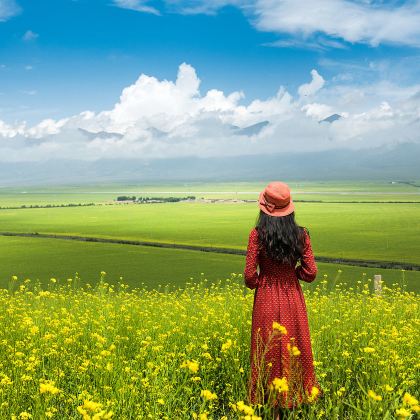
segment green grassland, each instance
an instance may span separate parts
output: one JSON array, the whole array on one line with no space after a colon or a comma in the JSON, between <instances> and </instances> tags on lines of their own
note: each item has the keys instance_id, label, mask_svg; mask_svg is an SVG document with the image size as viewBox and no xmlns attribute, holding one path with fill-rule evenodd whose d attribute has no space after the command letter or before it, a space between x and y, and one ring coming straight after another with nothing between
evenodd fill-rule
<instances>
[{"instance_id":1,"label":"green grassland","mask_svg":"<svg viewBox=\"0 0 420 420\"><path fill-rule=\"evenodd\" d=\"M64 186L4 188L0 188L0 207L28 205L37 205L79 203L100 203L113 201L118 195L154 196L167 195L177 196L194 195L198 198L218 198L255 199L266 184L261 182L255 183L246 182L230 183L191 183L131 185L111 184L88 186ZM415 181L413 185L399 183L381 182L360 182L352 183L335 181L337 182L289 182L294 198L298 200L353 201L420 201L420 188L415 186L420 183Z\"/></svg>"},{"instance_id":2,"label":"green grassland","mask_svg":"<svg viewBox=\"0 0 420 420\"><path fill-rule=\"evenodd\" d=\"M96 206L22 209L0 209L0 231L64 234L194 245L246 249L249 230L254 226L258 211L257 203L214 203L192 202L154 204L126 204L106 205L120 195L151 196L179 196L194 195L198 198L223 199L255 199L266 183L181 183L162 185L107 185L16 188L0 188L0 207L81 203L96 203ZM420 263L420 203L390 203L390 201L420 201L420 187L401 183L289 182L295 200L343 201L343 203L318 203L296 202L297 222L309 228L315 255L330 257ZM44 281L53 276L63 281L78 272L83 282L96 282L102 269L107 272L110 280L117 281L121 275L133 287L142 284L152 287L168 283L181 286L187 282L205 277L212 281L243 271L244 257L192 251L100 243L93 243L35 238L0 237L0 285L4 286L13 274L23 278L38 278ZM380 272L387 284L401 283L403 273L409 289L417 291L420 287L420 272L409 272L319 263L319 281L326 274L332 286L338 269L343 270L338 280L353 286L365 273L368 278ZM348 201L376 201L376 203L352 203Z\"/></svg>"},{"instance_id":3,"label":"green grassland","mask_svg":"<svg viewBox=\"0 0 420 420\"><path fill-rule=\"evenodd\" d=\"M66 240L0 237L0 287L7 287L9 281L14 274L21 280L28 278L47 284L52 276L60 283L66 283L68 278L74 278L76 271L82 283L94 284L99 280L101 271L106 271L108 281L115 284L123 276L123 281L133 287L139 287L143 284L146 288L155 288L169 284L176 288L184 288L188 282L201 280L206 278L209 282L229 277L231 273L243 273L245 261L243 256L180 250L116 244L78 242ZM381 274L386 285L390 288L393 284L406 285L407 290L420 292L420 272L410 271L391 270L318 263L318 276L314 283L301 282L302 287L310 289L314 287L321 281L327 280L327 289L332 289L342 282L344 286L355 286L359 280L365 282L375 274Z\"/></svg>"},{"instance_id":4,"label":"green grassland","mask_svg":"<svg viewBox=\"0 0 420 420\"><path fill-rule=\"evenodd\" d=\"M53 208L1 210L1 231L66 234L152 241L244 249L247 243L248 233L255 222L258 211L255 203L185 203L156 204L82 207L70 208ZM333 204L311 203L296 203L297 222L309 228L315 253L320 256L420 263L420 243L418 239L420 233L419 204L361 204L345 203Z\"/></svg>"}]
</instances>

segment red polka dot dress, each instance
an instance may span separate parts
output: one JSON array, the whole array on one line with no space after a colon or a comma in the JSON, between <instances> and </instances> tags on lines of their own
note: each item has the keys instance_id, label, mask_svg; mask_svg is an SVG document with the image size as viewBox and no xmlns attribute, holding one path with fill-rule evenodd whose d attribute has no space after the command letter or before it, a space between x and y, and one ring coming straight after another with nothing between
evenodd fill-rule
<instances>
[{"instance_id":1,"label":"red polka dot dress","mask_svg":"<svg viewBox=\"0 0 420 420\"><path fill-rule=\"evenodd\" d=\"M244 276L245 284L249 289L255 289L252 319L251 342L251 368L248 383L248 398L250 403L270 404L290 408L302 403L312 403L324 393L315 377L309 327L305 302L299 279L310 283L316 278L317 268L311 246L309 235L305 229L305 244L304 251L299 266L281 263L270 258L260 246L257 229L255 228L250 231ZM259 267L259 275L256 268Z\"/></svg>"}]
</instances>

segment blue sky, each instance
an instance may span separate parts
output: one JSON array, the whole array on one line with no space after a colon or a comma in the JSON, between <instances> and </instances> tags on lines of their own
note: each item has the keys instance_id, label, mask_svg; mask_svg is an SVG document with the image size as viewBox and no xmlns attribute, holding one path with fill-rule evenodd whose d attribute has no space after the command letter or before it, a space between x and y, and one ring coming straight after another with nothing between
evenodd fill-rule
<instances>
[{"instance_id":1,"label":"blue sky","mask_svg":"<svg viewBox=\"0 0 420 420\"><path fill-rule=\"evenodd\" d=\"M96 111L112 107L124 87L134 82L141 73L172 79L176 76L177 68L184 61L195 67L202 82L201 91L216 87L226 92L243 90L246 100L273 95L282 84L293 92L302 83L307 81L310 70L316 67L327 81L349 66L361 66L353 76L362 80L384 77L390 79L400 78L402 84L412 83L417 74L409 68L401 74L387 74L386 64L402 59L415 62L418 71L418 50L410 45L381 45L373 47L369 44L344 42L342 47L321 49L298 46L277 47L266 45L277 41L294 39L291 35L258 30L240 8L228 4L212 14L183 14L163 6L161 2L148 2L161 10L161 15L122 8L108 0L16 0L16 13L0 24L0 103L3 119L11 122L16 119L35 123L46 117L58 118L88 109ZM382 70L371 70L368 65L373 62L382 62ZM25 39L25 33L35 34Z\"/></svg>"},{"instance_id":2,"label":"blue sky","mask_svg":"<svg viewBox=\"0 0 420 420\"><path fill-rule=\"evenodd\" d=\"M155 1L133 0L0 0L0 124L8 124L8 138L16 131L25 136L32 135L15 127L22 122L28 127L37 125L43 120L69 118L87 110L97 113L115 108L124 88L135 84L141 74L152 76L159 80L175 81L182 62L192 66L201 82L198 89L203 97L211 88L221 91L226 96L233 92L244 92L235 106L248 105L253 101L270 101L282 85L296 101L292 107L300 107L306 115L318 118L329 112L341 112L343 117L363 112L372 112L385 101L392 106L416 95L420 72L420 2L416 0L401 1L361 0L167 0ZM297 98L300 85L311 82L311 70L315 70L321 75L322 83L311 103ZM241 108L237 108L232 122L239 125ZM266 105L260 116L269 120ZM338 94L347 99L339 102L334 100ZM251 118L242 122L251 124L255 121ZM348 99L358 93L359 99Z\"/></svg>"}]
</instances>

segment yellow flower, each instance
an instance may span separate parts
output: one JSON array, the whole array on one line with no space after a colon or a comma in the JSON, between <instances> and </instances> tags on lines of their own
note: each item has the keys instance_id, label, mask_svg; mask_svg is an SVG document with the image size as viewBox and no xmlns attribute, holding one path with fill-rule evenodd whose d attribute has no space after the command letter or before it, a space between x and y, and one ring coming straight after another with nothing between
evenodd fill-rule
<instances>
[{"instance_id":1,"label":"yellow flower","mask_svg":"<svg viewBox=\"0 0 420 420\"><path fill-rule=\"evenodd\" d=\"M275 377L272 382L271 386L270 386L272 390L274 388L276 391L281 392L288 391L288 387L287 378L285 377L281 378Z\"/></svg>"},{"instance_id":2,"label":"yellow flower","mask_svg":"<svg viewBox=\"0 0 420 420\"><path fill-rule=\"evenodd\" d=\"M297 346L292 345L291 346L289 342L287 345L287 347L288 351L294 356L299 356L301 353Z\"/></svg>"},{"instance_id":3,"label":"yellow flower","mask_svg":"<svg viewBox=\"0 0 420 420\"><path fill-rule=\"evenodd\" d=\"M368 392L368 396L374 400L377 401L381 401L382 399L382 397L381 396L376 394L373 390L369 390Z\"/></svg>"},{"instance_id":4,"label":"yellow flower","mask_svg":"<svg viewBox=\"0 0 420 420\"><path fill-rule=\"evenodd\" d=\"M0 385L10 385L14 382L6 375L3 375L3 377L0 381Z\"/></svg>"},{"instance_id":5,"label":"yellow flower","mask_svg":"<svg viewBox=\"0 0 420 420\"><path fill-rule=\"evenodd\" d=\"M416 405L418 404L418 400L414 397L410 395L410 394L406 392L403 397L403 403L410 406Z\"/></svg>"},{"instance_id":6,"label":"yellow flower","mask_svg":"<svg viewBox=\"0 0 420 420\"><path fill-rule=\"evenodd\" d=\"M366 347L362 350L366 353L371 353L375 352L375 349L371 347Z\"/></svg>"},{"instance_id":7,"label":"yellow flower","mask_svg":"<svg viewBox=\"0 0 420 420\"><path fill-rule=\"evenodd\" d=\"M316 398L320 391L319 390L316 386L313 386L311 390L311 393L309 397L308 398L309 402L311 402Z\"/></svg>"},{"instance_id":8,"label":"yellow flower","mask_svg":"<svg viewBox=\"0 0 420 420\"><path fill-rule=\"evenodd\" d=\"M388 392L390 392L394 390L394 388L387 384L386 386L385 384L385 390Z\"/></svg>"},{"instance_id":9,"label":"yellow flower","mask_svg":"<svg viewBox=\"0 0 420 420\"><path fill-rule=\"evenodd\" d=\"M88 400L84 400L84 404L81 407L85 409L86 410L93 412L98 411L100 408L101 410L102 405L103 404L92 401Z\"/></svg>"},{"instance_id":10,"label":"yellow flower","mask_svg":"<svg viewBox=\"0 0 420 420\"><path fill-rule=\"evenodd\" d=\"M23 419L26 420L32 418L32 415L29 413L25 412L21 412L19 415L19 419Z\"/></svg>"},{"instance_id":11,"label":"yellow flower","mask_svg":"<svg viewBox=\"0 0 420 420\"><path fill-rule=\"evenodd\" d=\"M341 387L341 388L337 390L337 395L340 396L344 394L346 390L345 387Z\"/></svg>"},{"instance_id":12,"label":"yellow flower","mask_svg":"<svg viewBox=\"0 0 420 420\"><path fill-rule=\"evenodd\" d=\"M222 352L226 352L232 345L232 340L230 339L228 339L226 343L222 344L221 350Z\"/></svg>"},{"instance_id":13,"label":"yellow flower","mask_svg":"<svg viewBox=\"0 0 420 420\"><path fill-rule=\"evenodd\" d=\"M238 401L233 407L247 415L251 416L254 415L254 409L251 407L243 403L245 402L242 401Z\"/></svg>"},{"instance_id":14,"label":"yellow flower","mask_svg":"<svg viewBox=\"0 0 420 420\"><path fill-rule=\"evenodd\" d=\"M53 381L48 381L40 383L40 387L39 389L41 394L46 393L53 394L53 395L57 394L61 392L61 390L56 387L55 386L55 382Z\"/></svg>"},{"instance_id":15,"label":"yellow flower","mask_svg":"<svg viewBox=\"0 0 420 420\"><path fill-rule=\"evenodd\" d=\"M165 403L165 401L161 398L157 400L158 403L162 405L166 404Z\"/></svg>"},{"instance_id":16,"label":"yellow flower","mask_svg":"<svg viewBox=\"0 0 420 420\"><path fill-rule=\"evenodd\" d=\"M286 327L275 321L274 321L272 326L273 328L273 330L277 330L278 331L282 334L285 335L287 334L287 330Z\"/></svg>"},{"instance_id":17,"label":"yellow flower","mask_svg":"<svg viewBox=\"0 0 420 420\"><path fill-rule=\"evenodd\" d=\"M411 415L411 411L408 410L404 408L399 408L401 409L397 409L395 413L400 419L404 419Z\"/></svg>"},{"instance_id":18,"label":"yellow flower","mask_svg":"<svg viewBox=\"0 0 420 420\"><path fill-rule=\"evenodd\" d=\"M207 400L212 400L217 399L217 395L208 390L202 390L200 396Z\"/></svg>"},{"instance_id":19,"label":"yellow flower","mask_svg":"<svg viewBox=\"0 0 420 420\"><path fill-rule=\"evenodd\" d=\"M45 417L48 418L53 418L56 413L58 410L54 407L50 407L45 413Z\"/></svg>"},{"instance_id":20,"label":"yellow flower","mask_svg":"<svg viewBox=\"0 0 420 420\"><path fill-rule=\"evenodd\" d=\"M181 364L181 368L187 367L185 368L187 368L192 372L196 373L199 369L199 363L194 361L191 361L187 360Z\"/></svg>"}]
</instances>

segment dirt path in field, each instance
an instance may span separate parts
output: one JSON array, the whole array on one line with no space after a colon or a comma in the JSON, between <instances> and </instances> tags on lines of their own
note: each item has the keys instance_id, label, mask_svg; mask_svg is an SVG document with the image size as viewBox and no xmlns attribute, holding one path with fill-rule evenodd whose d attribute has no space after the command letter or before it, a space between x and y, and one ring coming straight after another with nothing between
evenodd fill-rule
<instances>
[{"instance_id":1,"label":"dirt path in field","mask_svg":"<svg viewBox=\"0 0 420 420\"><path fill-rule=\"evenodd\" d=\"M0 236L13 237L21 237L57 239L87 242L109 243L129 245L154 247L161 248L178 249L202 252L207 252L236 255L246 255L246 251L239 249L202 246L171 243L152 242L146 241L129 240L113 238L104 238L70 235L62 235L39 233L0 232ZM316 261L321 262L356 266L389 269L401 269L413 271L420 271L420 264L387 261L351 259L316 256Z\"/></svg>"}]
</instances>

